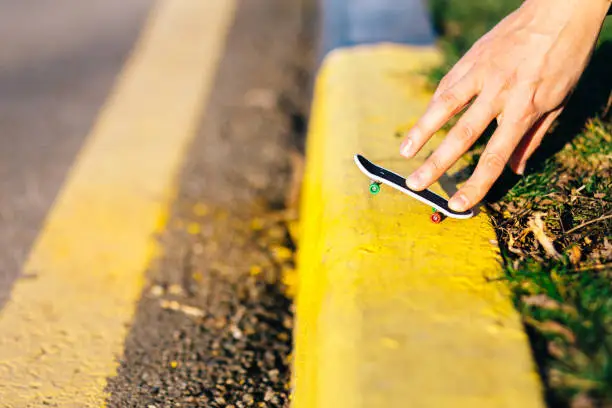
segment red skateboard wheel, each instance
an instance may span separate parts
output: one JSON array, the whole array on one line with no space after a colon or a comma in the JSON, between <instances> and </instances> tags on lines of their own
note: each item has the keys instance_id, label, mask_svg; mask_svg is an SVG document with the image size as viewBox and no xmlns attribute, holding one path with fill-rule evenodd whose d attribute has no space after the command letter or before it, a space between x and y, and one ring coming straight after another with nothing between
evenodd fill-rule
<instances>
[{"instance_id":1,"label":"red skateboard wheel","mask_svg":"<svg viewBox=\"0 0 612 408\"><path fill-rule=\"evenodd\" d=\"M434 212L430 217L431 221L436 224L438 224L442 221L443 217L441 213L437 212Z\"/></svg>"}]
</instances>

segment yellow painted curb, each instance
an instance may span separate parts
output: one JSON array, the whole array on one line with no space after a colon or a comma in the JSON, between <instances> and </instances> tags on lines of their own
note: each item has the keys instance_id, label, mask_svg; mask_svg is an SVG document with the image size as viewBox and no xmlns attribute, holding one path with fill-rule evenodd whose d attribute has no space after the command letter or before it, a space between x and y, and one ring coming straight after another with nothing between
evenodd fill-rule
<instances>
[{"instance_id":1,"label":"yellow painted curb","mask_svg":"<svg viewBox=\"0 0 612 408\"><path fill-rule=\"evenodd\" d=\"M164 224L174 181L188 143L196 131L223 49L227 30L232 20L235 4L234 0L159 0L136 48L120 77L115 89L92 131L33 248L22 279L14 287L10 301L0 313L0 406L13 408L48 405L66 407L98 407L104 404L106 378L114 374L134 307L142 288L144 272L155 253L154 233Z\"/></svg>"},{"instance_id":2,"label":"yellow painted curb","mask_svg":"<svg viewBox=\"0 0 612 408\"><path fill-rule=\"evenodd\" d=\"M385 187L376 197L368 193L368 180L353 163L353 154L360 153L379 164L406 175L418 166L441 140L439 135L412 161L401 159L398 152L400 140L395 134L407 129L424 109L431 95L426 92L421 72L441 58L434 49L390 45L379 45L337 50L328 56L317 79L310 130L302 209L295 336L293 408L393 407L470 408L520 407L527 408L543 407L542 391L522 326L503 285L486 280L501 273L494 232L485 213L468 220L447 219L437 226L428 220L432 209L392 189ZM444 193L438 184L433 189Z\"/></svg>"}]
</instances>

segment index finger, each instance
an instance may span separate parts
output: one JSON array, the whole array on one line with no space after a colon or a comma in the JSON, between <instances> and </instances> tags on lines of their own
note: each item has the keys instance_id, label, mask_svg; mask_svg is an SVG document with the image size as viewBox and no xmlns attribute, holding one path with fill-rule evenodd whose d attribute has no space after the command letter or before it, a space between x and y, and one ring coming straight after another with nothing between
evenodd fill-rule
<instances>
[{"instance_id":1,"label":"index finger","mask_svg":"<svg viewBox=\"0 0 612 408\"><path fill-rule=\"evenodd\" d=\"M401 145L400 150L401 155L407 158L413 157L433 135L436 132L447 122L464 108L471 101L478 91L478 82L474 75L468 74L451 87L445 90L432 100L428 108L415 125L408 133Z\"/></svg>"}]
</instances>

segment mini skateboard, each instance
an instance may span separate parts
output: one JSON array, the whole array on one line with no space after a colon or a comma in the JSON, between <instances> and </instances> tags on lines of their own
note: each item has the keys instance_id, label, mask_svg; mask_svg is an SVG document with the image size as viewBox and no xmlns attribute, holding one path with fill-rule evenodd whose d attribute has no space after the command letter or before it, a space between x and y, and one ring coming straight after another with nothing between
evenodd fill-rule
<instances>
[{"instance_id":1,"label":"mini skateboard","mask_svg":"<svg viewBox=\"0 0 612 408\"><path fill-rule=\"evenodd\" d=\"M461 219L471 218L474 214L471 210L463 212L458 212L451 210L448 206L448 200L429 190L417 191L411 189L406 186L406 179L398 175L371 162L361 155L357 154L354 159L357 166L371 181L369 188L370 193L374 195L379 193L381 189L381 184L385 184L398 190L414 198L423 203L432 207L433 213L430 218L432 222L438 224L447 216L452 218Z\"/></svg>"}]
</instances>

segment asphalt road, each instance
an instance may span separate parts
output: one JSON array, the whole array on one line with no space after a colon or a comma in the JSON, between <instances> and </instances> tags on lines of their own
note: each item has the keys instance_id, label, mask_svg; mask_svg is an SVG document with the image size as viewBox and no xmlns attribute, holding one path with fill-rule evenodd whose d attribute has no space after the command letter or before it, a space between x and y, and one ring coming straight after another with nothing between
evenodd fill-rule
<instances>
[{"instance_id":1,"label":"asphalt road","mask_svg":"<svg viewBox=\"0 0 612 408\"><path fill-rule=\"evenodd\" d=\"M314 1L246 0L237 2L226 33L221 27L192 29L201 18L213 23L221 20L222 3L176 5L162 0L151 20L146 20L154 3L143 0L78 0L13 2L0 0L0 173L0 328L0 408L26 400L22 405L100 406L102 397L110 407L144 406L277 407L289 405L293 317L288 282L294 278L294 248L289 226L295 215L285 207L296 202L295 168L299 170L313 66ZM127 197L127 210L146 213L162 199L137 196L153 181L143 169L167 169L158 184L168 183L177 196L169 210L153 209L170 215L160 237L161 255L146 270L112 270L124 260L138 257L142 244L125 241L131 231L145 232L149 240L148 228L123 228L122 214L110 214L120 222L88 222L123 199L125 185L86 169L94 161L103 172L114 159L123 160L126 180L145 178L127 189L140 190ZM166 64L166 54L185 62L199 61L204 76L212 75L210 94L193 92L182 73L197 74L198 65ZM174 46L167 38L187 40L197 33L205 44L199 48ZM194 134L189 147L174 155L165 152L179 145L174 135ZM207 52L208 61L193 58L196 53L222 43L220 62ZM101 131L92 133L111 99L109 114ZM39 254L44 271L30 270L32 253ZM169 165L156 166L151 163L170 163L170 156L180 164L180 175ZM49 245L32 245L40 236L53 236ZM156 21L155 30L142 32L145 21ZM149 111L149 93L171 96L156 98ZM88 282L98 282L100 287L89 292ZM201 15L188 19L190 7ZM112 315L118 303L122 316ZM188 115L174 114L190 110L200 110ZM150 112L162 118L156 123ZM168 139L171 145L155 144ZM187 125L193 116L196 126Z\"/></svg>"},{"instance_id":2,"label":"asphalt road","mask_svg":"<svg viewBox=\"0 0 612 408\"><path fill-rule=\"evenodd\" d=\"M78 151L138 35L151 4L149 0L64 0L60 2L51 0L13 1L0 0L0 37L2 41L0 56L0 308L4 304L22 265L48 211L53 202Z\"/></svg>"},{"instance_id":3,"label":"asphalt road","mask_svg":"<svg viewBox=\"0 0 612 408\"><path fill-rule=\"evenodd\" d=\"M294 274L293 246L288 227L292 215L286 203L291 201L292 152L303 136L304 113L309 105L309 90L314 58L312 39L313 8L310 1L246 0L239 4L208 104L181 173L177 196L167 228L161 236L164 256L157 260L148 271L147 282L127 338L117 377L109 379L110 407L144 406L149 407L181 406L192 407L289 407L293 317L291 300L286 296L287 284Z\"/></svg>"}]
</instances>

